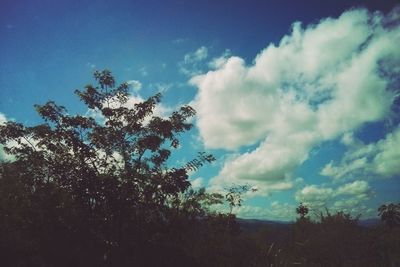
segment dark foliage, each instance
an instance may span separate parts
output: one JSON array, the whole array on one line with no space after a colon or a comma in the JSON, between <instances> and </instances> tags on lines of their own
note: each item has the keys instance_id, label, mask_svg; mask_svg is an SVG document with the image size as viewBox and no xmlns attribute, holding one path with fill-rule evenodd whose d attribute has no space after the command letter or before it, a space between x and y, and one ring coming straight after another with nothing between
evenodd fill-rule
<instances>
[{"instance_id":1,"label":"dark foliage","mask_svg":"<svg viewBox=\"0 0 400 267\"><path fill-rule=\"evenodd\" d=\"M308 214L309 210L307 206L303 205L303 203L299 203L301 204L296 208L296 213L301 216L299 217L302 219L304 219L307 214Z\"/></svg>"},{"instance_id":2,"label":"dark foliage","mask_svg":"<svg viewBox=\"0 0 400 267\"><path fill-rule=\"evenodd\" d=\"M261 263L255 266L374 266L399 266L400 262L400 231L399 227L388 227L379 224L368 227L361 226L357 218L343 212L332 213L327 210L320 213L317 220L312 220L298 211L307 206L300 204L296 211L300 216L294 224L269 224L259 227L257 231L248 232L248 236L252 237L254 242L258 242L259 251L258 258Z\"/></svg>"},{"instance_id":3,"label":"dark foliage","mask_svg":"<svg viewBox=\"0 0 400 267\"><path fill-rule=\"evenodd\" d=\"M87 85L84 90L75 92L89 108L103 116L103 123L86 116L68 114L66 109L53 102L34 106L45 122L31 128L15 122L8 122L0 128L0 141L6 152L14 156L15 162L1 162L0 177L0 219L2 266L123 266L141 262L150 266L160 263L182 264L194 261L185 252L185 247L178 240L183 234L196 228L186 229L190 225L209 220L210 216L203 207L221 202L222 197L216 194L207 194L204 190L197 192L190 190L187 172L195 170L205 163L213 161L213 156L200 152L197 157L183 166L169 168L166 163L171 155L171 150L179 146L179 135L193 126L186 121L196 113L190 106L183 106L167 118L157 117L152 112L162 96L158 94L131 108L125 105L128 99L128 85L124 83L118 86L108 70L94 73L97 86ZM232 219L228 216L220 221Z\"/></svg>"},{"instance_id":4,"label":"dark foliage","mask_svg":"<svg viewBox=\"0 0 400 267\"><path fill-rule=\"evenodd\" d=\"M400 226L400 203L397 204L391 203L387 205L384 204L379 207L378 212L379 210L379 215L381 218L382 222L384 222L387 226L392 227Z\"/></svg>"},{"instance_id":5,"label":"dark foliage","mask_svg":"<svg viewBox=\"0 0 400 267\"><path fill-rule=\"evenodd\" d=\"M231 187L227 188L226 187L227 194L226 192L225 198L228 204L229 204L230 212L228 213L232 214L233 208L236 207L240 207L242 204L243 198L242 200L242 195L251 189L249 185L232 185Z\"/></svg>"}]
</instances>

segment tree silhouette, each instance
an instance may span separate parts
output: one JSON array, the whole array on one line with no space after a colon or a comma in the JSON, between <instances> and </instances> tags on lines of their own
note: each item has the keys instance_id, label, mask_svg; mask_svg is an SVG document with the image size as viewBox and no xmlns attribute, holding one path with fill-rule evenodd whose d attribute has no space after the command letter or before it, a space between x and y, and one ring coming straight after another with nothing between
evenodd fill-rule
<instances>
[{"instance_id":1,"label":"tree silhouette","mask_svg":"<svg viewBox=\"0 0 400 267\"><path fill-rule=\"evenodd\" d=\"M149 251L167 242L168 230L176 216L176 211L197 212L203 207L195 201L217 201L218 197L211 198L203 191L189 204L175 205L190 185L187 172L195 170L207 162L213 161L215 157L202 152L193 160L182 166L168 167L167 163L173 149L179 146L179 136L192 128L189 118L195 115L194 109L189 106L183 106L166 117L155 116L154 109L161 99L160 93L132 106L126 104L129 98L127 82L117 85L110 71L95 71L94 76L97 86L87 85L84 90L75 92L92 113L97 113L102 119L97 120L89 116L71 115L65 108L51 101L43 105L34 105L44 123L30 127L12 121L0 126L0 142L7 153L15 156L15 162L1 163L1 208L3 230L9 228L17 231L22 243L15 253L26 253L30 250L37 254L28 265L60 265L60 256L67 265L101 265L106 264L119 265L141 259ZM75 247L71 252L71 243Z\"/></svg>"},{"instance_id":2,"label":"tree silhouette","mask_svg":"<svg viewBox=\"0 0 400 267\"><path fill-rule=\"evenodd\" d=\"M383 222L390 227L394 227L395 226L400 225L400 203L396 204L391 203L387 205L384 204L379 207L378 211L382 221Z\"/></svg>"},{"instance_id":3,"label":"tree silhouette","mask_svg":"<svg viewBox=\"0 0 400 267\"><path fill-rule=\"evenodd\" d=\"M242 204L243 199L243 195L251 189L250 185L245 184L247 185L233 185L226 189L227 191L225 198L229 205L229 214L232 214L234 206L235 207L240 207Z\"/></svg>"},{"instance_id":4,"label":"tree silhouette","mask_svg":"<svg viewBox=\"0 0 400 267\"><path fill-rule=\"evenodd\" d=\"M306 206L302 204L304 203L300 203L298 207L296 208L296 212L299 216L300 214L300 219L304 219L307 214L308 214L309 210L310 209Z\"/></svg>"}]
</instances>

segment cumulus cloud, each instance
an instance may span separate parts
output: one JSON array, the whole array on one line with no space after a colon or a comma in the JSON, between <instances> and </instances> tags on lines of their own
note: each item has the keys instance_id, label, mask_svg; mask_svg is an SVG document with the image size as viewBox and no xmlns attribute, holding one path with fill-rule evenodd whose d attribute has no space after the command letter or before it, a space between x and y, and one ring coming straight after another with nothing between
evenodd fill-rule
<instances>
[{"instance_id":1,"label":"cumulus cloud","mask_svg":"<svg viewBox=\"0 0 400 267\"><path fill-rule=\"evenodd\" d=\"M251 65L247 65L241 57L225 55L211 64L214 69L204 74L192 76L190 83L198 88L196 97L192 104L198 112L197 124L202 140L207 148L220 148L234 151L249 145L257 145L254 150L242 154L227 161L218 176L210 182L214 185L247 181L267 188L276 184L289 184L293 170L307 159L311 149L325 141L336 139L344 133L352 132L365 123L382 120L388 115L392 104L396 96L391 87L393 78L400 74L400 51L397 44L400 43L400 27L387 27L389 18L379 13L370 13L363 8L343 13L340 17L323 19L316 24L303 27L299 22L293 24L291 33L283 37L278 45L271 44L259 53ZM291 187L281 186L286 189Z\"/></svg>"},{"instance_id":2,"label":"cumulus cloud","mask_svg":"<svg viewBox=\"0 0 400 267\"><path fill-rule=\"evenodd\" d=\"M218 57L213 58L208 64L208 66L212 69L216 69L220 68L224 65L231 55L231 51L228 49L226 49L222 55Z\"/></svg>"},{"instance_id":3,"label":"cumulus cloud","mask_svg":"<svg viewBox=\"0 0 400 267\"><path fill-rule=\"evenodd\" d=\"M356 180L356 181L342 185L336 188L332 188L324 186L310 185L304 187L296 192L295 197L296 201L304 203L312 209L316 210L320 210L325 207L330 207L336 210L347 210L353 205L358 205L367 200L368 200L372 192L371 188L368 182L360 180ZM355 208L352 213L356 210Z\"/></svg>"},{"instance_id":4,"label":"cumulus cloud","mask_svg":"<svg viewBox=\"0 0 400 267\"><path fill-rule=\"evenodd\" d=\"M368 182L359 180L352 182L339 187L337 190L336 195L357 195L359 196L367 194L370 190L370 186L369 186Z\"/></svg>"},{"instance_id":5,"label":"cumulus cloud","mask_svg":"<svg viewBox=\"0 0 400 267\"><path fill-rule=\"evenodd\" d=\"M179 65L179 71L184 74L187 75L191 76L199 74L201 72L201 68L200 64L208 57L208 51L207 47L203 46L194 51L186 54L183 59L178 65Z\"/></svg>"},{"instance_id":6,"label":"cumulus cloud","mask_svg":"<svg viewBox=\"0 0 400 267\"><path fill-rule=\"evenodd\" d=\"M319 185L307 185L297 191L295 195L296 202L302 202L310 208L310 215L313 216L323 210L327 207L332 212L341 211L355 215L362 214L364 218L374 217L375 211L370 209L364 202L368 200L372 193L370 185L366 181L358 180L351 183L344 184L335 188ZM245 200L245 204L239 207L235 207L233 211L239 218L277 220L290 221L296 220L296 205L288 203L282 203L278 201L273 201L267 206L257 206L246 204ZM227 212L228 207L224 206L218 206L219 211ZM246 194L244 200L250 195Z\"/></svg>"},{"instance_id":7,"label":"cumulus cloud","mask_svg":"<svg viewBox=\"0 0 400 267\"><path fill-rule=\"evenodd\" d=\"M325 205L326 205L327 201L333 197L334 195L334 189L330 188L319 187L315 185L309 185L300 190L296 193L295 198L298 202L302 202L313 207L321 207Z\"/></svg>"},{"instance_id":8,"label":"cumulus cloud","mask_svg":"<svg viewBox=\"0 0 400 267\"><path fill-rule=\"evenodd\" d=\"M400 126L392 132L387 134L386 137L374 143L366 144L359 140L354 140L347 145L349 145L349 149L343 157L340 163L336 164L332 161L325 166L321 171L321 175L329 176L337 180L342 179L350 179L357 176L372 177L378 177L389 178L400 174Z\"/></svg>"}]
</instances>

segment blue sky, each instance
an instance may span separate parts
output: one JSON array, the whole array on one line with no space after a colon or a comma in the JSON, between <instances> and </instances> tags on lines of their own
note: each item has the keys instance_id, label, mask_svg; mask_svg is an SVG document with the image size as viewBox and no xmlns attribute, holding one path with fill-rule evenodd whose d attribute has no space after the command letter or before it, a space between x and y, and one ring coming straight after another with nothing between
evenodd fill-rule
<instances>
[{"instance_id":1,"label":"blue sky","mask_svg":"<svg viewBox=\"0 0 400 267\"><path fill-rule=\"evenodd\" d=\"M162 115L182 104L190 103L198 112L195 129L183 137L183 147L176 152L175 161L189 160L199 151L205 150L217 156L217 163L190 175L195 185L218 191L232 184L249 184L258 190L246 195L244 205L236 211L240 217L267 219L290 220L295 217L294 208L301 200L316 210L326 206L333 210L340 209L356 214L362 213L365 218L376 216L377 207L382 203L399 201L400 183L399 77L400 67L400 52L396 45L400 42L400 12L394 1L207 1L3 1L0 13L0 121L15 120L31 125L40 122L32 106L52 100L67 107L72 112L88 112L72 92L90 82L93 70L109 68L119 81L130 81L133 102L160 91L164 94L162 107L157 111ZM1 151L0 157L8 157Z\"/></svg>"}]
</instances>

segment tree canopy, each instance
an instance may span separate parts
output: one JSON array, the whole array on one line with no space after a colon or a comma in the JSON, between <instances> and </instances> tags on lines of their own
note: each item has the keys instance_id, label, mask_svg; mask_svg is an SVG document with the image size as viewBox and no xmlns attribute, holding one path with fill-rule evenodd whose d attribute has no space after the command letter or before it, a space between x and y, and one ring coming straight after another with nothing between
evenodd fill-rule
<instances>
[{"instance_id":1,"label":"tree canopy","mask_svg":"<svg viewBox=\"0 0 400 267\"><path fill-rule=\"evenodd\" d=\"M186 104L166 117L156 116L153 111L162 98L160 93L132 106L126 105L129 98L127 83L117 84L109 70L94 72L96 85L88 85L83 89L74 91L88 109L101 116L101 120L85 115L70 115L66 108L50 101L42 105L34 105L44 123L30 127L10 120L0 127L0 141L6 152L14 157L14 161L1 163L1 202L2 234L11 238L3 240L2 248L7 247L7 242L21 242L14 253L33 253L37 252L44 253L47 264L54 265L60 255L78 264L84 264L83 259L92 258L90 265L116 262L123 263L125 258L141 257L146 249L162 244L171 223L176 223L179 213L188 212L195 217L205 214L201 203L220 203L221 197L215 194L206 194L205 191L185 193L189 188L188 173L215 159L212 155L201 152L184 166L168 167L167 163L172 151L180 145L178 136L192 128L189 118L195 115L194 109ZM19 232L22 240L13 240L8 228ZM49 241L41 240L45 231ZM79 253L93 254L91 257L84 256ZM36 244L24 244L25 240ZM27 238L30 234L38 237ZM71 249L70 243L77 247Z\"/></svg>"},{"instance_id":2,"label":"tree canopy","mask_svg":"<svg viewBox=\"0 0 400 267\"><path fill-rule=\"evenodd\" d=\"M400 203L395 204L393 203L387 204L389 205L384 204L379 207L378 211L382 221L387 225L390 227L400 226Z\"/></svg>"}]
</instances>

